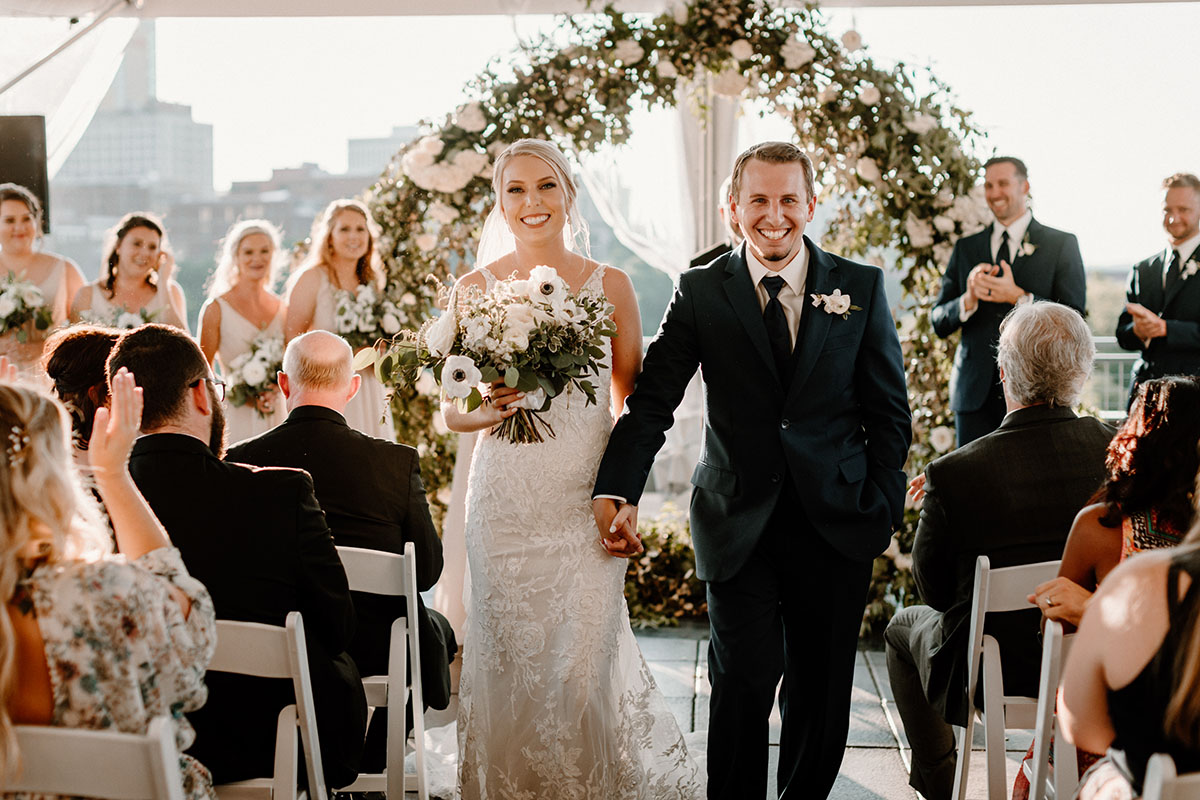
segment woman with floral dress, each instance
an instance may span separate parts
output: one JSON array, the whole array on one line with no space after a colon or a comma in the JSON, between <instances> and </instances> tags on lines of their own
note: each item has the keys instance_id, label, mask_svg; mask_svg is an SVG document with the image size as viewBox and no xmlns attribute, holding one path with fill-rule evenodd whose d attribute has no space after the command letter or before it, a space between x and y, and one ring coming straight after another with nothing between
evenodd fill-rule
<instances>
[{"instance_id":1,"label":"woman with floral dress","mask_svg":"<svg viewBox=\"0 0 1200 800\"><path fill-rule=\"evenodd\" d=\"M124 369L114 377L111 407L97 410L89 452L95 484L108 510L122 556L108 556L108 534L70 462L70 426L65 409L49 396L17 384L0 357L0 527L0 586L8 612L0 615L0 783L17 769L20 755L12 725L35 724L144 733L155 716L171 716L180 752L191 744L195 735L182 713L199 708L207 697L203 677L215 646L215 612L204 586L189 576L181 558L131 480L126 463L141 424L141 391ZM215 798L208 770L187 755L178 756L185 795L191 800Z\"/></svg>"},{"instance_id":2,"label":"woman with floral dress","mask_svg":"<svg viewBox=\"0 0 1200 800\"><path fill-rule=\"evenodd\" d=\"M378 231L365 206L357 200L344 199L331 202L314 225L309 254L290 284L287 296L287 314L284 329L286 342L310 330L320 329L342 334L338 327L339 307L352 304L356 295L364 291L382 292L384 284L383 267L375 246L378 239ZM360 389L345 409L346 422L352 427L371 436L394 441L395 435L389 403L383 386L377 379L373 370L363 370Z\"/></svg>"}]
</instances>

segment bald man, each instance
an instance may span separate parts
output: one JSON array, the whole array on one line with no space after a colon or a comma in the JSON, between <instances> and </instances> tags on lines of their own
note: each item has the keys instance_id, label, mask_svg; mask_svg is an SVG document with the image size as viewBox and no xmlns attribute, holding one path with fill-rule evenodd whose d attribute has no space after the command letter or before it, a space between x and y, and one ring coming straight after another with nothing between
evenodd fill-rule
<instances>
[{"instance_id":1,"label":"bald man","mask_svg":"<svg viewBox=\"0 0 1200 800\"><path fill-rule=\"evenodd\" d=\"M284 424L231 448L226 460L261 466L284 466L305 469L312 477L315 491L337 545L402 553L406 542L415 543L418 590L425 591L435 584L443 567L442 545L432 521L415 448L368 436L349 427L342 413L358 389L361 379L352 369L352 350L343 339L326 331L312 331L294 339L287 347L278 380L289 414ZM364 676L386 674L391 621L405 613L404 598L352 593L358 620L357 632L348 650ZM449 665L458 647L446 618L420 604L417 613L422 652L421 664L425 705L444 710L450 699ZM382 771L386 730L379 710L373 715L363 760L364 771Z\"/></svg>"}]
</instances>

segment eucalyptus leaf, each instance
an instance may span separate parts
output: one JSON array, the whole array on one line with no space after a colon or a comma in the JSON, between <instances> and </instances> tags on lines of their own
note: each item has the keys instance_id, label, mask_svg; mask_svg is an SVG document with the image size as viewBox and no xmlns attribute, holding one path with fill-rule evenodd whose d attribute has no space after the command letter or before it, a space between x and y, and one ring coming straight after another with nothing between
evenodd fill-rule
<instances>
[{"instance_id":1,"label":"eucalyptus leaf","mask_svg":"<svg viewBox=\"0 0 1200 800\"><path fill-rule=\"evenodd\" d=\"M494 366L488 365L479 367L481 375L481 381L489 384L500 380L500 373Z\"/></svg>"},{"instance_id":2,"label":"eucalyptus leaf","mask_svg":"<svg viewBox=\"0 0 1200 800\"><path fill-rule=\"evenodd\" d=\"M530 370L519 371L519 378L515 387L524 392L531 392L537 389L539 385L538 374Z\"/></svg>"},{"instance_id":3,"label":"eucalyptus leaf","mask_svg":"<svg viewBox=\"0 0 1200 800\"><path fill-rule=\"evenodd\" d=\"M352 365L354 370L358 371L366 368L375 365L377 358L377 354L374 348L365 348L354 355Z\"/></svg>"},{"instance_id":4,"label":"eucalyptus leaf","mask_svg":"<svg viewBox=\"0 0 1200 800\"><path fill-rule=\"evenodd\" d=\"M504 382L507 387L512 388L516 388L520 380L521 374L519 370L514 366L510 366L505 370L504 377Z\"/></svg>"}]
</instances>

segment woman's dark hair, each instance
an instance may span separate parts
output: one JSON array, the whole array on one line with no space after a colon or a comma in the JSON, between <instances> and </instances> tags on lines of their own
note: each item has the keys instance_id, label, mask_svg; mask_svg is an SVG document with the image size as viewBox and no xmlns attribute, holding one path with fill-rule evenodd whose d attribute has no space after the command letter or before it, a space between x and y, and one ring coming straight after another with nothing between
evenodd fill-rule
<instances>
[{"instance_id":1,"label":"woman's dark hair","mask_svg":"<svg viewBox=\"0 0 1200 800\"><path fill-rule=\"evenodd\" d=\"M91 436L96 409L106 404L108 397L106 361L119 335L119 331L97 326L78 325L55 333L47 340L42 360L43 368L53 383L55 393L70 412L73 436L76 446L86 449Z\"/></svg>"},{"instance_id":2,"label":"woman's dark hair","mask_svg":"<svg viewBox=\"0 0 1200 800\"><path fill-rule=\"evenodd\" d=\"M160 220L148 212L132 212L124 216L114 228L109 231L106 237L105 257L102 267L101 279L110 297L113 293L117 266L119 259L117 251L125 236L131 231L137 228L147 228L157 233L160 238L160 250L166 249L164 228ZM146 279L148 284L156 286L158 275L157 270L151 270Z\"/></svg>"},{"instance_id":3,"label":"woman's dark hair","mask_svg":"<svg viewBox=\"0 0 1200 800\"><path fill-rule=\"evenodd\" d=\"M1200 460L1196 447L1200 438L1200 377L1167 377L1143 383L1132 405L1128 417L1109 445L1106 458L1108 477L1093 500L1107 506L1100 523L1116 528L1125 516L1153 509L1164 526L1181 533L1189 528L1193 512L1192 496Z\"/></svg>"},{"instance_id":4,"label":"woman's dark hair","mask_svg":"<svg viewBox=\"0 0 1200 800\"><path fill-rule=\"evenodd\" d=\"M12 182L7 183L0 183L0 202L8 200L15 200L23 203L34 217L36 225L40 233L42 221L42 209L40 201L34 193L24 186Z\"/></svg>"}]
</instances>

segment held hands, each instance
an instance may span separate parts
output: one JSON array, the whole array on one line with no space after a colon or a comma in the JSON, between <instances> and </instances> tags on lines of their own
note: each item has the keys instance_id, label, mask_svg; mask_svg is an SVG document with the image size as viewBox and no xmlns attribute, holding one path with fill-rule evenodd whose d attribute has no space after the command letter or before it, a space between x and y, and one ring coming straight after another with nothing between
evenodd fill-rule
<instances>
[{"instance_id":1,"label":"held hands","mask_svg":"<svg viewBox=\"0 0 1200 800\"><path fill-rule=\"evenodd\" d=\"M1010 265L1003 261L998 265L990 265L980 264L975 267L968 279L970 285L971 275L976 277L975 293L978 299L1001 303L1015 304L1026 294L1025 290L1015 284Z\"/></svg>"},{"instance_id":2,"label":"held hands","mask_svg":"<svg viewBox=\"0 0 1200 800\"><path fill-rule=\"evenodd\" d=\"M924 489L926 482L926 474L923 472L910 481L907 494L911 499L914 504L921 502L926 493Z\"/></svg>"},{"instance_id":3,"label":"held hands","mask_svg":"<svg viewBox=\"0 0 1200 800\"><path fill-rule=\"evenodd\" d=\"M1125 310L1133 316L1133 332L1138 338L1147 343L1154 338L1165 337L1167 333L1166 321L1139 303L1126 303Z\"/></svg>"},{"instance_id":4,"label":"held hands","mask_svg":"<svg viewBox=\"0 0 1200 800\"><path fill-rule=\"evenodd\" d=\"M1058 621L1078 626L1088 603L1092 597L1092 593L1070 580L1060 576L1037 586L1032 594L1027 597L1027 601L1038 606L1046 619Z\"/></svg>"},{"instance_id":5,"label":"held hands","mask_svg":"<svg viewBox=\"0 0 1200 800\"><path fill-rule=\"evenodd\" d=\"M644 552L637 530L637 505L621 504L619 508L617 502L610 498L597 497L593 501L593 510L600 537L600 543L607 553L614 557L630 558Z\"/></svg>"},{"instance_id":6,"label":"held hands","mask_svg":"<svg viewBox=\"0 0 1200 800\"><path fill-rule=\"evenodd\" d=\"M134 442L139 434L143 402L142 388L135 385L134 375L122 367L112 379L112 392L110 406L97 409L94 419L92 435L89 443L88 456L97 482L120 476L125 473L129 456Z\"/></svg>"}]
</instances>

